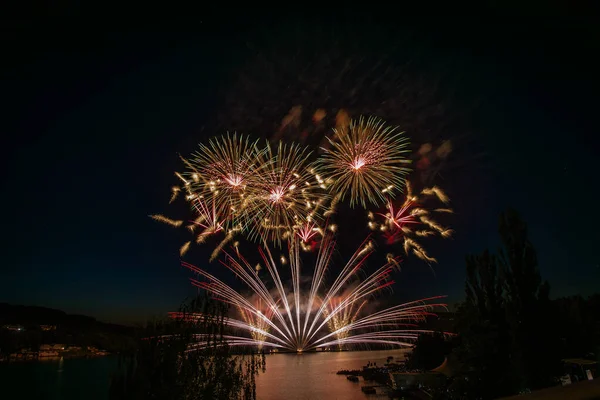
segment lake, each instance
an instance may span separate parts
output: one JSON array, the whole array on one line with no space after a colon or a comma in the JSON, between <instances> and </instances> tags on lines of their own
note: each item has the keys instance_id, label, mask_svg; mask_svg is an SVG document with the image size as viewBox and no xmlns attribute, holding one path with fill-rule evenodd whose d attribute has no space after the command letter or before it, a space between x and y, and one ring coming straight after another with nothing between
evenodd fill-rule
<instances>
[{"instance_id":1,"label":"lake","mask_svg":"<svg viewBox=\"0 0 600 400\"><path fill-rule=\"evenodd\" d=\"M29 361L8 363L0 363L0 398L4 399L69 400L83 399L96 400L107 400L111 374L117 370L118 364L117 356L93 358L76 358L57 360Z\"/></svg>"},{"instance_id":2,"label":"lake","mask_svg":"<svg viewBox=\"0 0 600 400\"><path fill-rule=\"evenodd\" d=\"M388 356L394 356L395 360L402 360L407 350L384 350L382 351L331 352L296 354L274 354L267 357L267 369L265 375L259 375L257 379L257 396L259 400L278 400L282 399L291 400L321 399L332 400L340 399L349 400L361 399L388 398L384 395L365 395L360 388L364 383L361 377L358 383L349 382L344 375L336 375L337 371L344 369L360 369L370 361L383 366Z\"/></svg>"},{"instance_id":3,"label":"lake","mask_svg":"<svg viewBox=\"0 0 600 400\"><path fill-rule=\"evenodd\" d=\"M332 352L296 354L273 354L267 356L267 371L257 377L257 395L259 400L342 399L348 400L361 399L388 398L384 395L364 395L359 387L365 382L354 383L347 380L345 376L335 374L340 369L359 369L370 361L382 366L388 356L393 356L397 359L403 359L406 350L385 350L380 351L346 352ZM0 392L3 398L58 400L73 400L77 399L104 400L108 398L110 377L118 369L118 361L116 357L102 357L89 359L66 359L59 361L22 362L7 364L0 364Z\"/></svg>"}]
</instances>

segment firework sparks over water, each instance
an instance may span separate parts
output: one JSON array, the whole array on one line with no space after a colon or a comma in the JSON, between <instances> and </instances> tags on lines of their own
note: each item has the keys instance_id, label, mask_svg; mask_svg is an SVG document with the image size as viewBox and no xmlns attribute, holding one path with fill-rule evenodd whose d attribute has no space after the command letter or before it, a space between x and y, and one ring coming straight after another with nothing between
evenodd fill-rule
<instances>
[{"instance_id":1,"label":"firework sparks over water","mask_svg":"<svg viewBox=\"0 0 600 400\"><path fill-rule=\"evenodd\" d=\"M180 193L185 193L185 200L189 202L195 218L186 227L196 235L195 241L186 242L179 252L183 255L188 251L192 242L203 243L211 236L223 234L224 238L212 254L211 259L215 258L226 244L232 240L235 235L240 234L251 240L279 244L297 231L302 231L306 225L312 226L319 221L328 198L324 182L308 164L309 151L297 145L285 145L281 143L273 148L268 142L261 148L247 137L229 134L210 140L208 146L200 144L200 149L189 159L182 159L187 168L185 172L175 174L182 184L173 188L172 202ZM152 215L153 219L178 228L184 221L171 219L160 215ZM305 249L309 248L307 232L300 232L306 237Z\"/></svg>"},{"instance_id":2,"label":"firework sparks over water","mask_svg":"<svg viewBox=\"0 0 600 400\"><path fill-rule=\"evenodd\" d=\"M249 221L247 236L251 239L260 239L261 242L266 241L280 244L282 239L292 236L292 231L320 217L316 212L320 204L325 201L323 194L319 193L320 187L309 171L308 164L308 158L310 154L306 149L296 145L286 145L280 143L275 149L267 143L265 150L258 158L256 164L263 166L255 175L252 182L251 193L248 197L244 214Z\"/></svg>"},{"instance_id":3,"label":"firework sparks over water","mask_svg":"<svg viewBox=\"0 0 600 400\"><path fill-rule=\"evenodd\" d=\"M225 337L230 345L279 348L299 352L330 348L344 348L370 344L408 346L422 333L417 324L430 315L435 307L443 307L435 297L398 305L367 314L365 310L373 307L372 298L393 285L392 272L400 269L400 259L391 253L386 255L386 263L370 274L364 274L365 262L375 249L374 242L367 238L337 274L329 269L335 246L333 238L338 227L329 221L339 203L348 197L351 206L388 202L386 214L369 213L369 228L383 232L390 244L401 241L405 250L430 263L435 261L416 240L435 235L449 237L452 231L433 220L433 213L451 212L449 208L427 209L422 205L425 199L434 198L445 204L450 201L442 190L434 186L414 195L405 177L408 172L408 139L378 118L352 120L338 112L336 128L322 157L311 163L311 151L296 144L266 144L262 147L245 136L235 134L213 139L184 161L187 171L175 174L182 184L173 188L171 201L183 193L195 217L184 225L196 236L179 248L182 257L192 245L204 243L211 236L221 236L221 241L212 252L211 260L216 259L229 244L232 248L220 262L251 291L250 295L240 293L215 275L188 263L182 264L199 276L192 283L237 310L238 318L226 318L225 323L233 331ZM241 255L236 234L259 243L260 264L251 263ZM309 283L304 283L300 252L318 250ZM153 214L155 220L178 228L185 222ZM405 188L406 198L400 207L396 207L391 199ZM271 249L285 244L287 253L274 255ZM324 110L313 118L318 122L326 116ZM295 124L291 117L287 124Z\"/></svg>"},{"instance_id":4,"label":"firework sparks over water","mask_svg":"<svg viewBox=\"0 0 600 400\"><path fill-rule=\"evenodd\" d=\"M429 209L425 208L426 201L430 199L436 199L446 206L450 202L448 197L439 187L425 188L416 196L413 192L410 184L407 180L406 185L406 196L404 202L397 208L390 199L387 205L387 213L376 215L383 218L383 222L378 222L375 214L369 212L369 228L373 230L379 230L383 232L388 244L401 242L404 250L407 255L411 252L419 258L429 263L438 262L435 258L430 256L424 248L419 243L420 239L437 235L447 239L453 234L453 230L441 225L433 219L435 214L446 213L453 213L451 208L441 208Z\"/></svg>"},{"instance_id":5,"label":"firework sparks over water","mask_svg":"<svg viewBox=\"0 0 600 400\"><path fill-rule=\"evenodd\" d=\"M239 224L238 220L242 212L244 201L247 196L247 190L253 178L260 174L256 159L260 153L257 146L257 142L251 142L249 137L236 134L229 134L209 140L208 146L200 144L197 152L193 153L191 158L183 160L188 169L183 175L183 181L188 195L187 199L193 202L194 207L198 208L198 202L211 202L213 210L217 212L226 230ZM206 214L205 210L197 210L199 215Z\"/></svg>"},{"instance_id":6,"label":"firework sparks over water","mask_svg":"<svg viewBox=\"0 0 600 400\"><path fill-rule=\"evenodd\" d=\"M267 340L267 334L269 327L265 320L271 320L274 314L274 309L268 304L263 301L258 297L252 304L254 305L257 314L252 313L241 307L238 307L238 311L246 325L253 328L249 333L254 341L259 344L258 349L262 348L261 344Z\"/></svg>"},{"instance_id":7,"label":"firework sparks over water","mask_svg":"<svg viewBox=\"0 0 600 400\"><path fill-rule=\"evenodd\" d=\"M348 129L339 130L334 128L335 140L329 139L330 147L319 161L325 176L332 180L331 191L340 195L342 200L347 194L350 199L350 206L360 203L365 208L367 202L376 205L384 202L387 198L403 188L405 175L411 170L407 167L410 161L407 157L408 153L408 138L394 128L386 126L382 120L373 117L366 119L362 118L351 121Z\"/></svg>"},{"instance_id":8,"label":"firework sparks over water","mask_svg":"<svg viewBox=\"0 0 600 400\"><path fill-rule=\"evenodd\" d=\"M259 248L263 263L274 286L270 289L260 275L260 270L250 264L244 257L227 254L222 264L241 280L252 293L250 299L207 271L187 263L182 264L198 275L201 279L192 279L192 283L198 287L206 290L219 300L232 305L239 311L240 319L231 318L225 319L225 324L241 334L226 336L229 345L268 347L300 352L324 348L376 344L380 345L411 346L418 335L428 331L418 329L418 323L433 315L434 308L446 306L437 302L441 297L429 298L394 306L366 315L361 315L361 311L369 299L394 283L390 275L395 266L388 262L360 281L355 280L358 271L363 270L365 262L374 249L367 244L361 246L328 285L326 279L335 245L331 235L325 235L318 253L309 287L301 285L302 267L299 252L299 239L291 240L287 260L291 277L291 290L287 288L280 272L280 267L268 247ZM174 318L182 315L173 312Z\"/></svg>"},{"instance_id":9,"label":"firework sparks over water","mask_svg":"<svg viewBox=\"0 0 600 400\"><path fill-rule=\"evenodd\" d=\"M405 176L408 172L408 140L404 135L377 118L352 120L340 111L336 117L336 127L325 152L314 161L313 154L305 147L280 143L273 145L267 142L262 146L243 135L233 134L211 139L188 159L182 158L187 170L182 173L175 173L182 185L172 188L172 200L181 194L189 204L194 218L184 224L196 237L179 248L182 256L195 244L205 243L209 237L220 237L210 259L215 260L222 250L239 235L257 243L279 246L298 237L302 251L316 251L326 231L335 232L338 226L327 221L336 213L336 207L347 197L352 205L359 204L366 208L368 204L377 204L384 200L388 201L388 212L380 222L370 213L369 228L384 231L390 243L402 240L406 253L411 252L428 263L435 262L419 244L421 238L438 234L448 238L452 231L437 224L432 217L433 213L417 206L421 198L434 197L446 204L448 197L437 187L426 188L416 197L408 189L405 201L398 209L390 199L405 187ZM175 227L181 226L185 222L153 214L154 219ZM393 255L388 254L388 262L399 267ZM413 231L413 224L422 224L424 229ZM324 111L314 116L317 120L323 117ZM451 210L439 209L433 211L444 212Z\"/></svg>"},{"instance_id":10,"label":"firework sparks over water","mask_svg":"<svg viewBox=\"0 0 600 400\"><path fill-rule=\"evenodd\" d=\"M337 309L344 300L344 296L342 296L338 299L331 299L324 315L327 316L331 313L333 313L333 316L328 323L328 326L331 332L337 332L334 337L341 343L337 346L340 350L343 348L342 343L349 337L350 332L345 328L357 319L360 312L367 303L367 299L360 302L353 302L349 307L342 307L340 312L334 313L332 312Z\"/></svg>"}]
</instances>

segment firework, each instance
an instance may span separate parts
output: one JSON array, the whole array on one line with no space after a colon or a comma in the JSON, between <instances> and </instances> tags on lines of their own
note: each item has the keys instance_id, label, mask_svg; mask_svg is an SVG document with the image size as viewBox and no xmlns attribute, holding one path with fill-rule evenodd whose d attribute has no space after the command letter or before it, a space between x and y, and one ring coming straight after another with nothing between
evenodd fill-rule
<instances>
[{"instance_id":1,"label":"firework","mask_svg":"<svg viewBox=\"0 0 600 400\"><path fill-rule=\"evenodd\" d=\"M256 162L260 152L257 146L257 142L251 142L248 136L229 134L209 140L208 146L200 144L198 151L194 153L190 159L183 159L189 170L184 174L184 182L188 193L192 199L203 199L211 196L214 206L223 217L223 223L227 226L236 225L237 217L242 211L244 201L247 195L247 189L253 179L260 175L260 164Z\"/></svg>"},{"instance_id":2,"label":"firework","mask_svg":"<svg viewBox=\"0 0 600 400\"><path fill-rule=\"evenodd\" d=\"M223 231L224 227L224 213L220 212L217 207L217 200L214 195L207 198L200 198L196 197L192 199L192 203L197 216L188 229L193 232L200 230L197 236L196 243L204 243L207 237L217 233Z\"/></svg>"},{"instance_id":3,"label":"firework","mask_svg":"<svg viewBox=\"0 0 600 400\"><path fill-rule=\"evenodd\" d=\"M151 218L157 221L170 225L174 227L178 227L182 225L183 221L179 220L174 220L161 215L150 215L150 219Z\"/></svg>"},{"instance_id":4,"label":"firework","mask_svg":"<svg viewBox=\"0 0 600 400\"><path fill-rule=\"evenodd\" d=\"M275 149L268 143L257 162L263 167L252 179L251 190L244 204L244 215L247 237L253 240L259 239L260 242L273 242L280 244L281 240L293 236L292 231L320 217L316 212L326 198L318 194L319 182L315 182L307 166L309 154L307 150L296 145L287 145L280 143Z\"/></svg>"},{"instance_id":5,"label":"firework","mask_svg":"<svg viewBox=\"0 0 600 400\"><path fill-rule=\"evenodd\" d=\"M189 159L182 158L187 170L182 173L175 173L182 185L172 187L171 203L182 193L185 193L185 200L189 202L195 218L186 226L196 236L195 243L204 243L208 237L221 233L226 236L212 254L211 259L215 258L219 252L233 237L237 233L244 229L242 222L243 209L247 195L247 189L254 177L260 176L258 160L260 153L256 142L251 142L249 138L235 133L231 136L228 132L225 136L210 139L208 145L200 144L197 152L193 153ZM160 215L152 215L153 219L175 226L180 226L184 221L175 221ZM180 254L184 255L189 249L193 241L188 241L181 247Z\"/></svg>"},{"instance_id":6,"label":"firework","mask_svg":"<svg viewBox=\"0 0 600 400\"><path fill-rule=\"evenodd\" d=\"M373 117L366 119L351 120L348 130L335 130L337 140L329 140L330 146L319 161L325 176L332 181L330 191L338 195L343 199L348 194L351 206L358 202L365 208L367 202L377 205L386 200L387 196L393 196L395 191L400 191L404 185L404 177L409 171L407 165L411 162L406 156L409 152L407 138L395 128L389 127L381 120Z\"/></svg>"},{"instance_id":7,"label":"firework","mask_svg":"<svg viewBox=\"0 0 600 400\"><path fill-rule=\"evenodd\" d=\"M280 244L298 231L305 237L304 249L309 250L308 238L305 226L313 224L321 219L320 213L324 210L328 197L324 190L325 183L308 164L309 151L299 146L280 144L274 148L268 143L261 149L256 142L251 142L248 137L228 134L222 137L211 139L208 145L200 145L200 149L188 159L182 158L187 168L185 172L175 174L183 185L172 188L173 195L171 201L183 192L192 209L194 219L187 227L196 237L195 243L204 243L209 236L221 233L226 236L212 254L211 260L215 258L226 244L238 233L251 240ZM152 218L174 226L180 226L183 221L176 221L156 214ZM187 243L179 250L182 255L190 248L191 243Z\"/></svg>"},{"instance_id":8,"label":"firework","mask_svg":"<svg viewBox=\"0 0 600 400\"><path fill-rule=\"evenodd\" d=\"M406 181L406 198L400 207L394 207L393 201L388 201L386 214L376 214L383 218L383 222L378 223L374 214L369 212L369 229L383 231L389 245L400 241L407 256L411 252L421 259L429 263L438 262L435 258L431 257L419 243L418 239L438 235L444 238L450 237L454 231L441 225L432 219L435 213L453 213L450 208L439 208L431 210L424 208L424 204L427 198L436 198L444 204L450 202L447 196L439 187L424 188L419 195L413 194L410 183Z\"/></svg>"},{"instance_id":9,"label":"firework","mask_svg":"<svg viewBox=\"0 0 600 400\"><path fill-rule=\"evenodd\" d=\"M266 333L268 332L269 327L265 320L269 320L273 317L274 311L271 307L269 307L259 298L253 302L257 314L250 313L244 308L238 306L238 310L244 321L248 326L253 328L250 332L252 339L257 343L262 343L266 341L267 337ZM262 347L260 344L259 349Z\"/></svg>"},{"instance_id":10,"label":"firework","mask_svg":"<svg viewBox=\"0 0 600 400\"><path fill-rule=\"evenodd\" d=\"M316 226L313 222L307 222L301 226L297 229L296 234L305 244L310 242L312 238L319 234L322 234L322 230Z\"/></svg>"},{"instance_id":11,"label":"firework","mask_svg":"<svg viewBox=\"0 0 600 400\"><path fill-rule=\"evenodd\" d=\"M325 235L319 250L309 286L304 288L301 282L301 263L297 238L290 241L287 263L291 274L291 290L287 290L280 272L280 268L268 247L260 248L262 263L268 272L268 280L273 282L275 288L269 288L260 275L260 270L250 264L244 257L227 254L222 263L254 293L250 298L235 290L218 278L204 270L184 262L183 265L195 272L201 279L192 279L193 284L208 291L216 298L235 307L241 315L241 319L227 318L224 323L241 334L226 337L229 345L271 347L300 352L314 349L364 344L408 346L424 331L418 329L416 324L432 314L433 308L445 305L436 303L439 297L425 299L395 306L363 316L360 312L370 297L395 283L389 278L394 266L388 262L361 281L356 281L355 277L373 250L368 244L360 247L329 285L325 280L335 245L330 235Z\"/></svg>"},{"instance_id":12,"label":"firework","mask_svg":"<svg viewBox=\"0 0 600 400\"><path fill-rule=\"evenodd\" d=\"M439 208L430 212L416 206L419 199L410 192L410 185L405 183L408 161L404 156L408 142L403 135L376 118L350 120L348 115L340 110L336 116L335 137L328 140L331 146L317 162L308 162L312 152L296 144L288 145L281 142L276 145L266 143L264 148L246 137L235 134L212 139L189 159L183 159L188 170L176 174L182 185L172 189L173 197L183 193L190 204L194 218L187 226L196 237L181 247L180 254L184 255L193 243L203 243L211 236L222 235L222 240L211 254L211 261L238 235L261 244L281 246L285 242L299 237L301 250L314 251L324 234L323 222L334 214L338 205L346 196L350 198L350 205L371 203L376 204L383 199L390 199L405 186L408 190L405 203L397 210L392 202L388 200L388 211L383 222L375 221L372 212L369 222L371 229L382 229L391 243L403 238L404 248L427 262L435 262L418 243L419 238L437 234L448 238L452 231L437 224L432 217L433 212L452 212L447 208ZM442 190L435 186L422 190L420 197L436 198L446 205L449 200ZM182 221L155 215L151 217L176 227L182 225ZM322 120L325 110L314 116L313 120ZM333 233L338 228L333 224L328 224L327 229ZM423 229L411 231L414 224L421 224Z\"/></svg>"},{"instance_id":13,"label":"firework","mask_svg":"<svg viewBox=\"0 0 600 400\"><path fill-rule=\"evenodd\" d=\"M335 313L332 312L336 310L344 299L344 297L340 297L339 299L332 299L329 304L324 314L326 316L333 314L332 318L328 322L328 326L331 332L336 332L334 336L339 342L338 348L341 350L343 348L342 343L348 338L350 334L349 330L345 328L352 323L357 320L360 312L368 300L365 300L356 305L354 301L351 306L341 308L342 311Z\"/></svg>"},{"instance_id":14,"label":"firework","mask_svg":"<svg viewBox=\"0 0 600 400\"><path fill-rule=\"evenodd\" d=\"M314 222L310 221L298 226L295 230L295 234L300 240L300 245L303 251L312 251L317 244L317 239L324 234L323 229L318 227ZM333 232L332 228L336 225L330 225L329 227Z\"/></svg>"}]
</instances>

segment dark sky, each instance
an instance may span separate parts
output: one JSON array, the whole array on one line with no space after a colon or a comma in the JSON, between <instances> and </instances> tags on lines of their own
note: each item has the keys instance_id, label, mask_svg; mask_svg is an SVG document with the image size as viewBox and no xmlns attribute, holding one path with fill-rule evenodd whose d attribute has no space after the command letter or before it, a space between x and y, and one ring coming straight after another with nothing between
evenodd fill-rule
<instances>
[{"instance_id":1,"label":"dark sky","mask_svg":"<svg viewBox=\"0 0 600 400\"><path fill-rule=\"evenodd\" d=\"M216 133L209 130L219 109L218 95L234 80L236 68L251 57L244 45L257 34L285 32L287 24L279 20L265 28L269 15L253 21L243 18L206 16L193 33L93 33L85 29L71 30L16 24L4 34L0 86L2 97L2 190L4 241L0 277L0 302L41 305L120 322L138 321L176 308L185 297L195 292L188 283L189 273L179 265L178 249L186 235L149 220L148 213L168 213L169 188L175 183L172 172L180 167L177 153L188 154L197 143ZM428 39L424 49L433 61L441 55L459 60L464 69L459 88L463 99L472 98L479 106L469 114L478 153L460 160L461 169L443 184L453 199L455 239L434 246L439 261L435 276L412 261L399 275L396 296L403 299L446 293L453 302L462 298L465 254L498 247L497 220L500 211L512 205L530 225L530 237L538 251L541 275L550 281L553 296L595 293L600 281L600 259L595 247L599 241L598 138L598 32L588 19L551 17L540 21L523 18L412 22L411 31ZM193 262L201 264L208 258L202 252ZM371 24L400 24L398 20Z\"/></svg>"}]
</instances>

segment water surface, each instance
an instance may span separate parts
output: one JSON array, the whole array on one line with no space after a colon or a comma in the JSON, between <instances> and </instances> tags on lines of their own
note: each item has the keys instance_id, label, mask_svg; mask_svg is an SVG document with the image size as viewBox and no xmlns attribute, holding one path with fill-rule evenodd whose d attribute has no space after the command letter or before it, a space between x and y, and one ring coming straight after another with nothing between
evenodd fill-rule
<instances>
[{"instance_id":1,"label":"water surface","mask_svg":"<svg viewBox=\"0 0 600 400\"><path fill-rule=\"evenodd\" d=\"M257 377L257 396L259 400L302 400L321 399L330 400L341 399L348 400L374 398L387 398L380 392L376 395L365 395L359 388L366 383L361 379L359 383L349 382L344 375L336 375L337 371L343 369L359 369L370 361L382 366L388 356L393 356L397 359L404 359L404 350L388 350L382 351L347 352L334 352L295 354L273 354L266 357L267 371ZM0 363L0 399L71 400L108 400L110 378L118 370L118 358L113 356L87 359L62 359L58 360Z\"/></svg>"},{"instance_id":2,"label":"water surface","mask_svg":"<svg viewBox=\"0 0 600 400\"><path fill-rule=\"evenodd\" d=\"M71 400L85 399L90 400L104 400L108 399L111 375L117 370L118 362L117 357L111 357L57 359L40 361L29 361L5 363L0 363L0 399Z\"/></svg>"},{"instance_id":3,"label":"water surface","mask_svg":"<svg viewBox=\"0 0 600 400\"><path fill-rule=\"evenodd\" d=\"M366 395L361 391L360 386L373 383L365 383L362 379L357 383L348 381L344 375L336 375L337 370L348 369L346 370L359 369L370 361L382 366L388 356L394 356L396 361L404 359L405 350L386 350L382 351L340 352L307 353L299 355L293 354L274 354L267 356L267 372L257 378L257 396L259 400L277 400L281 399L292 400L322 399L331 400L340 399L349 400L373 398L387 398L379 388L376 395Z\"/></svg>"}]
</instances>

